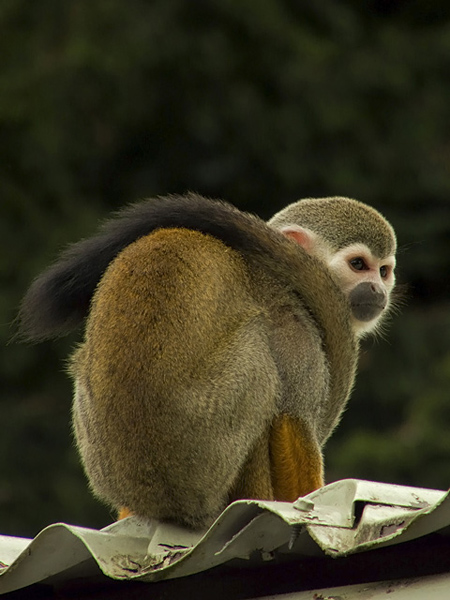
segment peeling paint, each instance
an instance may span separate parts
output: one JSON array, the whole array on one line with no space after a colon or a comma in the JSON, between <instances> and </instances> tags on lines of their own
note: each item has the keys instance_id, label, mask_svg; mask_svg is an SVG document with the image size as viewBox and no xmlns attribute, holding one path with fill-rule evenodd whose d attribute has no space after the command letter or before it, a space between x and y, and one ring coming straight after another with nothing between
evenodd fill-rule
<instances>
[{"instance_id":1,"label":"peeling paint","mask_svg":"<svg viewBox=\"0 0 450 600\"><path fill-rule=\"evenodd\" d=\"M56 523L45 529L33 540L22 540L0 535L0 594L27 586L59 573L69 572L72 566L85 564L91 558L105 575L114 579L152 581L186 576L212 568L232 560L242 560L242 565L251 564L255 557L269 562L287 554L297 558L316 556L342 557L380 547L401 543L450 526L450 496L445 492L355 480L346 480L333 483L293 503L244 500L231 504L207 531L196 532L156 521L143 521L135 517L129 517L100 531ZM316 595L316 600L337 600L337 595Z\"/></svg>"}]
</instances>

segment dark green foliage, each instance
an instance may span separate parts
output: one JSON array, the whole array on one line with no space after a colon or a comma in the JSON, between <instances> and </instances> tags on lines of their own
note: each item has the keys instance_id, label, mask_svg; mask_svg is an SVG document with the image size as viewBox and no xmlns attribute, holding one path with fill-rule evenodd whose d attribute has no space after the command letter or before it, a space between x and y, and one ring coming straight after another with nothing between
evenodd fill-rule
<instances>
[{"instance_id":1,"label":"dark green foliage","mask_svg":"<svg viewBox=\"0 0 450 600\"><path fill-rule=\"evenodd\" d=\"M30 535L55 519L97 526L108 523L112 517L91 498L80 469L70 434L70 386L64 371L64 359L80 336L32 347L9 341L15 330L10 326L28 284L67 243L91 234L109 211L142 197L190 190L224 199L266 217L297 197L347 194L372 204L386 214L399 233L399 278L409 284L406 303L382 339L365 345L356 391L341 425L327 448L328 479L349 476L444 488L449 486L450 292L450 15L445 2L337 2L301 3L290 0L233 0L185 2L181 0L75 2L4 0L0 5L0 245L2 292L0 299L1 454L0 489L0 532Z\"/></svg>"}]
</instances>

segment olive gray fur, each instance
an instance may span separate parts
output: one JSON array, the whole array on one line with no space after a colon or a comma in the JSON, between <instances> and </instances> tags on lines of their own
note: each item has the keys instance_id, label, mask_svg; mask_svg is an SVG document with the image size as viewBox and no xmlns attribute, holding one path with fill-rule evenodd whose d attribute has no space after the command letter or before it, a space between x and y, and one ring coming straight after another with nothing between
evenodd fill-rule
<instances>
[{"instance_id":1,"label":"olive gray fur","mask_svg":"<svg viewBox=\"0 0 450 600\"><path fill-rule=\"evenodd\" d=\"M363 203L352 199L340 197L331 197L320 199L304 199L289 205L274 216L268 223L272 226L278 228L292 224L296 224L309 229L325 239L332 249L336 251L353 244L363 243L369 246L375 256L382 258L396 253L396 236L393 228L378 211Z\"/></svg>"}]
</instances>

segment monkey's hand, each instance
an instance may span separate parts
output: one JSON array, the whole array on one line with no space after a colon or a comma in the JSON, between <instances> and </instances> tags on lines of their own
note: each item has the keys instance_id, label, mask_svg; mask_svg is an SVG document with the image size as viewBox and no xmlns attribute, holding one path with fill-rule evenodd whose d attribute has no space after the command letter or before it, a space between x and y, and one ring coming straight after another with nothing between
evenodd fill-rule
<instances>
[{"instance_id":1,"label":"monkey's hand","mask_svg":"<svg viewBox=\"0 0 450 600\"><path fill-rule=\"evenodd\" d=\"M305 424L298 419L287 415L280 415L274 420L271 430L269 443L271 472L274 500L293 502L299 497L308 494L324 485L322 455L318 444L314 439Z\"/></svg>"}]
</instances>

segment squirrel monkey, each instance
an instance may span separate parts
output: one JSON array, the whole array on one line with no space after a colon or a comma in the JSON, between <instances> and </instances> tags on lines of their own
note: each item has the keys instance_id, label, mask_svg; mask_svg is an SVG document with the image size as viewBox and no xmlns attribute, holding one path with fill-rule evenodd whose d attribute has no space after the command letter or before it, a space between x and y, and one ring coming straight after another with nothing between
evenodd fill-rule
<instances>
[{"instance_id":1,"label":"squirrel monkey","mask_svg":"<svg viewBox=\"0 0 450 600\"><path fill-rule=\"evenodd\" d=\"M267 223L226 203L190 194L149 200L125 208L103 226L97 235L71 246L56 263L33 282L20 309L21 332L34 341L65 333L87 317L84 340L72 357L70 370L76 386L73 407L74 432L81 458L94 494L119 511L120 517L129 514L174 521L195 528L209 526L231 500L243 498L291 501L323 485L322 448L337 424L353 386L360 337L376 329L388 309L394 284L396 240L393 228L376 210L358 201L340 197L300 200L278 213Z\"/></svg>"}]
</instances>

